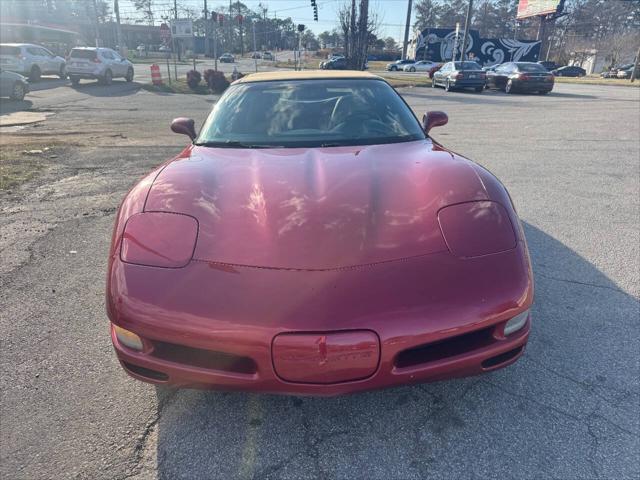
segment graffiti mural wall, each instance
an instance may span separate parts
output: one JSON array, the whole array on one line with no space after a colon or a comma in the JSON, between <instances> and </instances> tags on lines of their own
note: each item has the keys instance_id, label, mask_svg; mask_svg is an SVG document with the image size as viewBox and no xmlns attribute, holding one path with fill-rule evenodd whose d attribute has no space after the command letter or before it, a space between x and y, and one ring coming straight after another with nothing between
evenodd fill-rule
<instances>
[{"instance_id":1,"label":"graffiti mural wall","mask_svg":"<svg viewBox=\"0 0 640 480\"><path fill-rule=\"evenodd\" d=\"M538 61L541 41L519 40L511 38L481 38L477 30L470 30L466 48L466 57L470 58L470 54L481 62L484 67L510 61ZM420 60L424 59L436 61L451 61L453 54L453 50L456 43L455 28L430 28L417 33L412 42L408 57ZM456 59L460 58L461 45L456 46ZM462 33L460 31L458 43L462 43Z\"/></svg>"}]
</instances>

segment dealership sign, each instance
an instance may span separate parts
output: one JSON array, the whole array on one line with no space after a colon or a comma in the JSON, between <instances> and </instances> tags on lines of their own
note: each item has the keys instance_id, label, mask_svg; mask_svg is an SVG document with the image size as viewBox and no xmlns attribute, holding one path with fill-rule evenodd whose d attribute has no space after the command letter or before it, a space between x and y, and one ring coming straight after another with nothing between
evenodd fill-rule
<instances>
[{"instance_id":1,"label":"dealership sign","mask_svg":"<svg viewBox=\"0 0 640 480\"><path fill-rule=\"evenodd\" d=\"M517 15L516 19L522 19L534 16L540 16L561 13L564 5L564 0L519 0Z\"/></svg>"},{"instance_id":2,"label":"dealership sign","mask_svg":"<svg viewBox=\"0 0 640 480\"><path fill-rule=\"evenodd\" d=\"M191 38L193 35L193 24L192 20L186 19L175 19L171 21L171 33L174 38Z\"/></svg>"}]
</instances>

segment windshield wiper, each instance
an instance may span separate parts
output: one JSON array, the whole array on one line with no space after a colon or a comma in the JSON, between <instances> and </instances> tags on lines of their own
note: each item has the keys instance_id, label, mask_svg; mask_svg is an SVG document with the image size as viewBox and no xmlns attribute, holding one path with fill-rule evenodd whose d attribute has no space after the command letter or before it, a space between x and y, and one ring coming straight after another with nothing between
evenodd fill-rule
<instances>
[{"instance_id":1,"label":"windshield wiper","mask_svg":"<svg viewBox=\"0 0 640 480\"><path fill-rule=\"evenodd\" d=\"M195 143L196 146L212 147L223 148L246 148L250 149L265 148L285 148L281 145L259 144L246 143L238 141L226 140L228 141L208 141Z\"/></svg>"}]
</instances>

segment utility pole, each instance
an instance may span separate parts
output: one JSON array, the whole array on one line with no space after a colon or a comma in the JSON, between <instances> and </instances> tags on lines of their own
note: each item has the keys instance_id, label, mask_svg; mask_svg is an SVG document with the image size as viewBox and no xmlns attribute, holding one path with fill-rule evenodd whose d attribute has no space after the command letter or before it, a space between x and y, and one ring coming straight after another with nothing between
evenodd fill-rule
<instances>
[{"instance_id":1,"label":"utility pole","mask_svg":"<svg viewBox=\"0 0 640 480\"><path fill-rule=\"evenodd\" d=\"M411 20L412 8L412 0L408 0L408 4L405 29L404 34L403 46L402 55L402 59L405 60L406 58L408 48L409 34Z\"/></svg>"},{"instance_id":2,"label":"utility pole","mask_svg":"<svg viewBox=\"0 0 640 480\"><path fill-rule=\"evenodd\" d=\"M176 52L178 56L178 60L180 60L180 56L179 45L177 48L177 44L175 36L172 31L173 56L174 60L174 75L176 82L178 78L177 73ZM178 16L177 4L177 0L174 0L174 20L177 20ZM177 24L176 27L177 29Z\"/></svg>"},{"instance_id":3,"label":"utility pole","mask_svg":"<svg viewBox=\"0 0 640 480\"><path fill-rule=\"evenodd\" d=\"M227 49L231 54L233 50L233 43L232 45L233 40L232 23L233 22L232 17L233 19L232 10L232 0L229 0L229 18L227 23L228 27L228 45Z\"/></svg>"},{"instance_id":4,"label":"utility pole","mask_svg":"<svg viewBox=\"0 0 640 480\"><path fill-rule=\"evenodd\" d=\"M256 40L255 23L255 19L252 19L252 25L253 43L253 47L254 53L257 52L256 45ZM256 56L254 55L255 70L257 74L258 69L258 65Z\"/></svg>"},{"instance_id":5,"label":"utility pole","mask_svg":"<svg viewBox=\"0 0 640 480\"><path fill-rule=\"evenodd\" d=\"M640 49L639 47L636 57L634 65L634 68L631 75L631 82L634 82L635 79L638 78L638 70L640 67Z\"/></svg>"},{"instance_id":6,"label":"utility pole","mask_svg":"<svg viewBox=\"0 0 640 480\"><path fill-rule=\"evenodd\" d=\"M119 4L118 0L114 0L114 11L116 18L116 42L118 46L119 51L122 55L123 51L122 38L121 25L119 8Z\"/></svg>"},{"instance_id":7,"label":"utility pole","mask_svg":"<svg viewBox=\"0 0 640 480\"><path fill-rule=\"evenodd\" d=\"M463 61L465 60L466 50L466 44L470 26L472 13L473 4L473 0L469 0L469 2L465 22L465 26L463 36L461 52L461 56L460 60Z\"/></svg>"},{"instance_id":8,"label":"utility pole","mask_svg":"<svg viewBox=\"0 0 640 480\"><path fill-rule=\"evenodd\" d=\"M100 39L99 22L97 0L93 0L93 5L95 17L95 45L96 47L100 47Z\"/></svg>"},{"instance_id":9,"label":"utility pole","mask_svg":"<svg viewBox=\"0 0 640 480\"><path fill-rule=\"evenodd\" d=\"M204 0L204 12L203 10L204 18L204 54L206 58L209 54L209 28L208 15L207 0ZM194 49L195 52L195 46Z\"/></svg>"}]
</instances>

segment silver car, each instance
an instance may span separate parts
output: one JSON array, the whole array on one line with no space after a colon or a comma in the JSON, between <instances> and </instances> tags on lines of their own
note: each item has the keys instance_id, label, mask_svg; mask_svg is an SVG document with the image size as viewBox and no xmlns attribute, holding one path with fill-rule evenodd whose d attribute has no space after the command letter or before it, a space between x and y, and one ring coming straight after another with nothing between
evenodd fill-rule
<instances>
[{"instance_id":1,"label":"silver car","mask_svg":"<svg viewBox=\"0 0 640 480\"><path fill-rule=\"evenodd\" d=\"M56 75L62 78L66 78L66 63L64 58L55 55L44 47L32 44L6 43L8 44L0 44L0 68L26 76L33 82L38 81L42 75Z\"/></svg>"},{"instance_id":2,"label":"silver car","mask_svg":"<svg viewBox=\"0 0 640 480\"><path fill-rule=\"evenodd\" d=\"M85 47L73 48L69 56L69 61L67 69L70 78L73 85L78 85L81 79L97 79L101 84L110 85L113 78L123 77L127 82L132 82L134 75L134 68L132 63L112 49L107 48Z\"/></svg>"},{"instance_id":3,"label":"silver car","mask_svg":"<svg viewBox=\"0 0 640 480\"><path fill-rule=\"evenodd\" d=\"M24 99L25 94L29 92L29 84L26 78L19 74L3 70L0 69L0 97L10 97L11 99L20 101Z\"/></svg>"}]
</instances>

